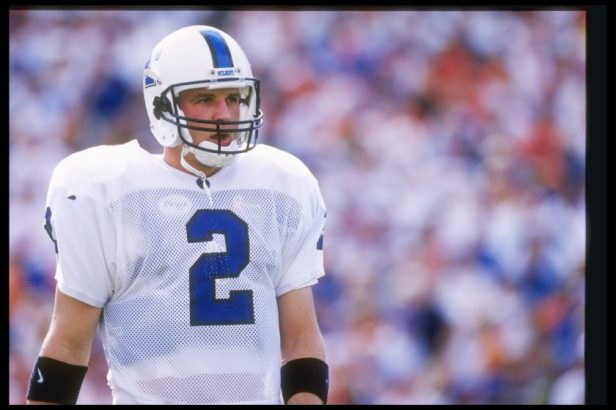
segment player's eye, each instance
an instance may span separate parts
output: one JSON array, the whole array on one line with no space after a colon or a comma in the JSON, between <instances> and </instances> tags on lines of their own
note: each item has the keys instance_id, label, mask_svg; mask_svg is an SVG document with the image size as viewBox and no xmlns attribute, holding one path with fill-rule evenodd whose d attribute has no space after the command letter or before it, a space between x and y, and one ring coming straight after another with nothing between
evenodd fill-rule
<instances>
[{"instance_id":1,"label":"player's eye","mask_svg":"<svg viewBox=\"0 0 616 410\"><path fill-rule=\"evenodd\" d=\"M226 103L229 105L237 105L241 103L242 102L239 94L233 94L235 95L230 95L226 97Z\"/></svg>"},{"instance_id":2,"label":"player's eye","mask_svg":"<svg viewBox=\"0 0 616 410\"><path fill-rule=\"evenodd\" d=\"M196 101L198 103L207 104L211 104L214 100L213 96L207 95L208 96L203 96L198 98Z\"/></svg>"}]
</instances>

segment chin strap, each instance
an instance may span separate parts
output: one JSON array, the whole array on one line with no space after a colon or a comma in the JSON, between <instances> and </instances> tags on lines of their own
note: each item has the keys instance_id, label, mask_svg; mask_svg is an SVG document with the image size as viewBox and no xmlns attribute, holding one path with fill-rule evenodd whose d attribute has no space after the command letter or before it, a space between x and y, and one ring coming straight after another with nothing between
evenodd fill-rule
<instances>
[{"instance_id":1,"label":"chin strap","mask_svg":"<svg viewBox=\"0 0 616 410\"><path fill-rule=\"evenodd\" d=\"M200 185L207 193L210 205L214 205L209 187L209 183L205 174L205 173L197 169L191 165L186 161L185 156L189 151L188 150L189 146L183 145L180 157L180 162L183 168L197 176L201 179L202 183Z\"/></svg>"}]
</instances>

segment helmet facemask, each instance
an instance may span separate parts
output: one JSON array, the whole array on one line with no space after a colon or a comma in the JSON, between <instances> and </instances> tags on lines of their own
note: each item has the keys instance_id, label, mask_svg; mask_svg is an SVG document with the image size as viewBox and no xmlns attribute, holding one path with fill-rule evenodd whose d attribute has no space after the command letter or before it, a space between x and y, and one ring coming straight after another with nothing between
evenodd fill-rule
<instances>
[{"instance_id":1,"label":"helmet facemask","mask_svg":"<svg viewBox=\"0 0 616 410\"><path fill-rule=\"evenodd\" d=\"M230 164L237 154L246 152L255 147L257 142L259 129L262 125L262 114L258 108L258 92L259 82L255 79L246 79L240 81L210 82L206 81L187 84L179 84L169 87L158 97L154 99L155 115L162 120L174 125L178 136L184 144L182 152L183 156L191 152L201 164L212 167L220 167ZM178 105L180 94L185 91L194 89L237 89L239 96L239 120L209 120L187 117ZM212 133L217 136L218 141L205 140L198 144L194 143L191 131Z\"/></svg>"}]
</instances>

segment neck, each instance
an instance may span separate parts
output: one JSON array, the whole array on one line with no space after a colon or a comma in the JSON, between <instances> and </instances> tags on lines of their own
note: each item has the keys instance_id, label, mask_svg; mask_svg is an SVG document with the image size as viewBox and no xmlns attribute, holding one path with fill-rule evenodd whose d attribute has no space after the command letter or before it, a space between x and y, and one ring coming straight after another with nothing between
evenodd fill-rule
<instances>
[{"instance_id":1,"label":"neck","mask_svg":"<svg viewBox=\"0 0 616 410\"><path fill-rule=\"evenodd\" d=\"M181 161L181 157L182 145L175 147L165 147L163 151L163 160L169 165L181 171L191 175L195 174L182 166ZM210 167L204 165L200 163L196 160L192 154L188 154L185 159L192 167L199 171L204 173L206 177L210 177L220 170L220 168Z\"/></svg>"}]
</instances>

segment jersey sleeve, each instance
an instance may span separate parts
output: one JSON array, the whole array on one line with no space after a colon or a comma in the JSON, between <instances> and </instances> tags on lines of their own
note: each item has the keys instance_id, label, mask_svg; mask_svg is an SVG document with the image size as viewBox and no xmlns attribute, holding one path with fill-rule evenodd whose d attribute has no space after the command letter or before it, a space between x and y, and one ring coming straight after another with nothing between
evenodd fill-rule
<instances>
[{"instance_id":1,"label":"jersey sleeve","mask_svg":"<svg viewBox=\"0 0 616 410\"><path fill-rule=\"evenodd\" d=\"M301 220L298 229L286 243L283 252L283 257L281 277L276 287L276 295L279 296L292 290L316 284L319 278L324 276L323 243L326 215L326 208L316 179L312 178L306 188L302 197L303 209Z\"/></svg>"},{"instance_id":2,"label":"jersey sleeve","mask_svg":"<svg viewBox=\"0 0 616 410\"><path fill-rule=\"evenodd\" d=\"M114 259L115 247L113 218L104 198L104 186L90 183L92 179L88 171L76 166L74 162L65 160L58 165L54 171L48 190L47 197L44 227L54 243L57 262L55 277L59 289L66 294L90 305L102 308L113 292L112 277L115 265Z\"/></svg>"}]
</instances>

